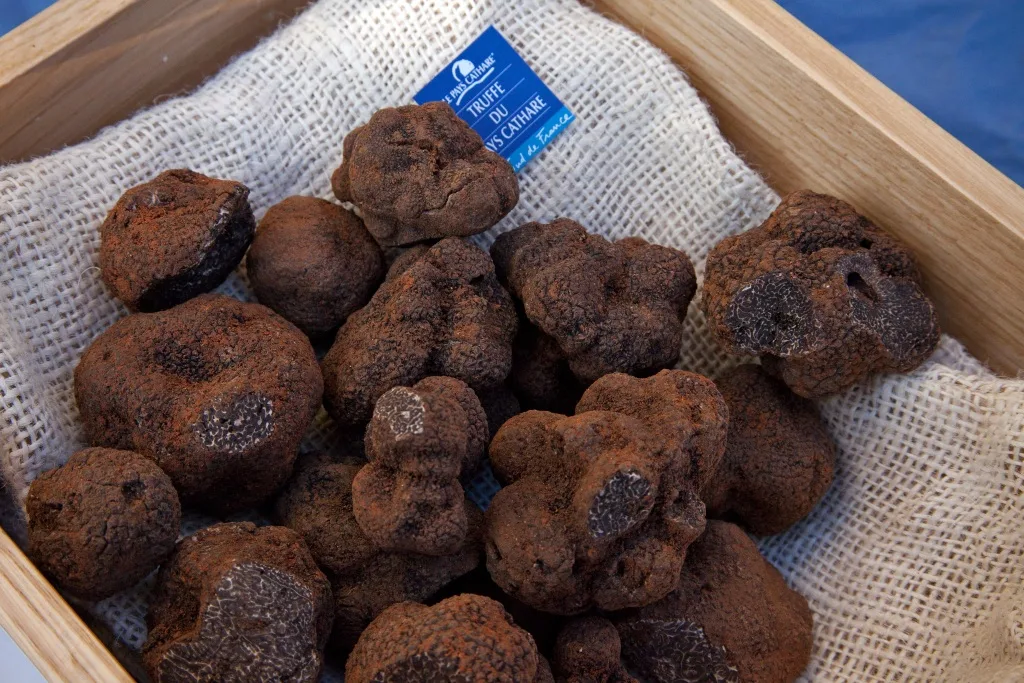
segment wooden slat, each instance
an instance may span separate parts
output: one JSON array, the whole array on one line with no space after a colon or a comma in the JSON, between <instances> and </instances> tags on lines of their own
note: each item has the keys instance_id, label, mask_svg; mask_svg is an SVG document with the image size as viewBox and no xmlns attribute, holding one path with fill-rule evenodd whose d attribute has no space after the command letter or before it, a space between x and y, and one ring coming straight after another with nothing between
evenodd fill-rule
<instances>
[{"instance_id":1,"label":"wooden slat","mask_svg":"<svg viewBox=\"0 0 1024 683\"><path fill-rule=\"evenodd\" d=\"M0 39L0 164L35 156L88 137L107 124L114 123L163 96L185 92L216 71L233 56L247 49L311 0L62 0Z\"/></svg>"},{"instance_id":2,"label":"wooden slat","mask_svg":"<svg viewBox=\"0 0 1024 683\"><path fill-rule=\"evenodd\" d=\"M999 371L1012 375L1024 368L1024 191L770 0L597 0L595 6L637 29L684 67L715 113L726 136L781 193L805 187L837 195L904 240L918 256L930 295L936 300L944 329L965 343L973 354Z\"/></svg>"},{"instance_id":3,"label":"wooden slat","mask_svg":"<svg viewBox=\"0 0 1024 683\"><path fill-rule=\"evenodd\" d=\"M52 683L129 683L133 681L112 655L7 535L0 530L0 625L36 666L44 677ZM0 680L9 680L2 675L4 665L0 662Z\"/></svg>"}]
</instances>

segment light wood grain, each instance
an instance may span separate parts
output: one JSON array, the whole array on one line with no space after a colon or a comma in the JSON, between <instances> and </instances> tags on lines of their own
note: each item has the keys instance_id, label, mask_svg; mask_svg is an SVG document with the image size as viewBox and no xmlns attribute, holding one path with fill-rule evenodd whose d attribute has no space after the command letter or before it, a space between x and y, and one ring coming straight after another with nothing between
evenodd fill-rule
<instances>
[{"instance_id":1,"label":"light wood grain","mask_svg":"<svg viewBox=\"0 0 1024 683\"><path fill-rule=\"evenodd\" d=\"M634 27L681 64L710 105L725 134L778 191L785 192L805 187L837 195L904 240L919 257L929 293L937 303L944 329L964 342L974 355L1004 373L1015 374L1024 368L1024 191L770 0L598 0L595 6Z\"/></svg>"},{"instance_id":2,"label":"light wood grain","mask_svg":"<svg viewBox=\"0 0 1024 683\"><path fill-rule=\"evenodd\" d=\"M44 677L52 683L131 683L132 679L112 655L7 535L0 530L0 625L36 666ZM0 680L7 680L3 675L3 664L0 662Z\"/></svg>"},{"instance_id":3,"label":"light wood grain","mask_svg":"<svg viewBox=\"0 0 1024 683\"><path fill-rule=\"evenodd\" d=\"M310 0L62 0L0 39L0 164L28 158L78 141L164 96L185 92L219 69L233 56L247 49L309 2Z\"/></svg>"}]
</instances>

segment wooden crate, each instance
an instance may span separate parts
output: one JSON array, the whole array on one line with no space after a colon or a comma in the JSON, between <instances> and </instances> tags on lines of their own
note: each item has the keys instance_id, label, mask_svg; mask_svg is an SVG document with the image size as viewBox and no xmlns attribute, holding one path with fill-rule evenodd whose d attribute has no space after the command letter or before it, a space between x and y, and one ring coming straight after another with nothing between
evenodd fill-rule
<instances>
[{"instance_id":1,"label":"wooden crate","mask_svg":"<svg viewBox=\"0 0 1024 683\"><path fill-rule=\"evenodd\" d=\"M804 187L839 195L906 242L916 253L945 329L965 343L975 355L1003 373L1016 374L1024 367L1024 191L769 0L594 0L595 7L636 29L678 61L710 104L725 134L780 193ZM80 140L161 97L186 91L309 2L304 0L63 0L0 40L0 163L27 158ZM0 533L0 623L50 681L131 681L109 652L7 537Z\"/></svg>"}]
</instances>

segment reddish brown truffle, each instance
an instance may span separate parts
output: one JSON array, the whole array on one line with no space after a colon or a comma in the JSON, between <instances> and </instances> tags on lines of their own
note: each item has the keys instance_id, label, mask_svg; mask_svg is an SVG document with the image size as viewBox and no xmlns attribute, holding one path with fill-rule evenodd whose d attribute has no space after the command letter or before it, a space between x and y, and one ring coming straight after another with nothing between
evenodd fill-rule
<instances>
[{"instance_id":1,"label":"reddish brown truffle","mask_svg":"<svg viewBox=\"0 0 1024 683\"><path fill-rule=\"evenodd\" d=\"M326 408L340 427L364 425L370 418L376 400L394 386L410 386L426 376L440 375L458 378L480 393L503 384L511 365L511 346L518 320L510 297L497 281L491 261L485 252L453 237L436 244L398 276L384 283L366 306L349 317L323 361Z\"/></svg>"},{"instance_id":2,"label":"reddish brown truffle","mask_svg":"<svg viewBox=\"0 0 1024 683\"><path fill-rule=\"evenodd\" d=\"M408 553L386 552L376 547L360 529L353 514L352 491L353 480L362 466L336 463L314 456L306 456L301 462L294 477L278 499L274 510L278 521L297 531L307 543L315 559L331 579L335 601L335 620L330 650L341 657L347 655L366 626L384 609L399 602L426 600L456 578L472 570L479 564L482 553L482 514L471 503L465 503L469 526L466 543L453 555L436 557Z\"/></svg>"},{"instance_id":3,"label":"reddish brown truffle","mask_svg":"<svg viewBox=\"0 0 1024 683\"><path fill-rule=\"evenodd\" d=\"M162 568L147 618L149 634L143 649L143 662L153 683L249 683L255 681L317 682L323 665L323 653L332 624L331 587L297 534L283 527L258 527L247 522L216 524L182 540L168 563Z\"/></svg>"},{"instance_id":4,"label":"reddish brown truffle","mask_svg":"<svg viewBox=\"0 0 1024 683\"><path fill-rule=\"evenodd\" d=\"M349 315L367 303L384 276L384 260L380 249L356 215L330 202L312 197L292 196L271 207L260 222L247 257L247 270L250 282L259 300L313 338L333 333Z\"/></svg>"},{"instance_id":5,"label":"reddish brown truffle","mask_svg":"<svg viewBox=\"0 0 1024 683\"><path fill-rule=\"evenodd\" d=\"M643 376L674 364L679 355L684 317L696 289L695 271L687 255L677 250L648 243L640 238L627 238L612 244L600 236L589 234L582 225L564 217L547 224L529 223L499 236L490 250L501 279L522 303L530 321L557 342L575 376L586 384L614 371Z\"/></svg>"},{"instance_id":6,"label":"reddish brown truffle","mask_svg":"<svg viewBox=\"0 0 1024 683\"><path fill-rule=\"evenodd\" d=\"M100 266L103 279L113 294L132 310L151 312L172 307L219 285L239 263L253 238L255 222L248 200L249 189L238 182L211 178L189 170L180 169L163 172L151 181L126 190L101 224Z\"/></svg>"},{"instance_id":7,"label":"reddish brown truffle","mask_svg":"<svg viewBox=\"0 0 1024 683\"><path fill-rule=\"evenodd\" d=\"M718 470L702 493L710 517L734 521L754 533L762 535L780 533L808 515L832 484L836 449L812 402L795 395L780 380L770 377L758 365L743 365L728 372L718 380L717 385L729 408L729 424L726 453Z\"/></svg>"},{"instance_id":8,"label":"reddish brown truffle","mask_svg":"<svg viewBox=\"0 0 1024 683\"><path fill-rule=\"evenodd\" d=\"M518 332L513 345L513 359L509 382L525 409L542 410L566 414L572 414L583 392L583 387L574 374L556 341L536 328L533 324L521 318Z\"/></svg>"},{"instance_id":9,"label":"reddish brown truffle","mask_svg":"<svg viewBox=\"0 0 1024 683\"><path fill-rule=\"evenodd\" d=\"M148 458L133 452L90 447L72 455L65 465L42 474L31 483L27 498L29 555L38 566L62 588L82 599L98 600L134 585L151 572L172 552L179 528L181 512L177 494L169 478Z\"/></svg>"},{"instance_id":10,"label":"reddish brown truffle","mask_svg":"<svg viewBox=\"0 0 1024 683\"><path fill-rule=\"evenodd\" d=\"M290 474L299 443L321 404L322 380L312 347L302 332L267 308L219 295L204 295L161 313L131 315L116 322L86 349L74 373L76 399L88 439L94 445L133 450L152 458L171 478L184 501L216 511L238 510L261 502L281 486Z\"/></svg>"},{"instance_id":11,"label":"reddish brown truffle","mask_svg":"<svg viewBox=\"0 0 1024 683\"><path fill-rule=\"evenodd\" d=\"M939 343L939 330L935 310L920 287L920 276L906 247L841 200L802 190L789 195L760 227L722 240L710 253L706 265L702 304L712 333L730 353L760 355L767 370L783 379L799 395L812 398L838 392L877 372L908 372L925 360Z\"/></svg>"},{"instance_id":12,"label":"reddish brown truffle","mask_svg":"<svg viewBox=\"0 0 1024 683\"><path fill-rule=\"evenodd\" d=\"M414 603L403 603L390 607L378 616L363 634L348 660L345 679L347 683L430 681L453 683L475 683L479 681L498 683L531 683L542 680L545 673L531 636L515 625L499 603L483 596L461 595L450 598L430 607Z\"/></svg>"},{"instance_id":13,"label":"reddish brown truffle","mask_svg":"<svg viewBox=\"0 0 1024 683\"><path fill-rule=\"evenodd\" d=\"M586 391L577 406L577 413L595 410L608 410L632 416L643 422L673 462L672 470L676 476L693 484L698 492L705 486L719 466L725 452L729 413L723 397L710 379L697 374L679 370L664 370L652 377L640 379L619 373L602 377Z\"/></svg>"},{"instance_id":14,"label":"reddish brown truffle","mask_svg":"<svg viewBox=\"0 0 1024 683\"><path fill-rule=\"evenodd\" d=\"M487 514L487 566L495 582L514 597L537 609L558 614L579 614L592 605L607 611L648 604L666 596L674 588L689 544L704 530L704 508L693 485L678 473L677 450L668 450L639 420L620 413L593 411L571 417L531 410L507 421L490 445L490 460L497 476L509 485L497 493Z\"/></svg>"},{"instance_id":15,"label":"reddish brown truffle","mask_svg":"<svg viewBox=\"0 0 1024 683\"><path fill-rule=\"evenodd\" d=\"M567 622L558 635L553 662L559 683L638 683L623 667L620 657L621 652L619 635L614 624L606 618L595 616L575 618Z\"/></svg>"},{"instance_id":16,"label":"reddish brown truffle","mask_svg":"<svg viewBox=\"0 0 1024 683\"><path fill-rule=\"evenodd\" d=\"M812 644L812 615L805 598L788 587L779 572L761 556L754 544L737 525L709 520L705 534L692 545L676 591L662 602L640 609L617 622L624 658L635 673L657 682L724 681L759 683L788 683L796 679L809 663Z\"/></svg>"},{"instance_id":17,"label":"reddish brown truffle","mask_svg":"<svg viewBox=\"0 0 1024 683\"><path fill-rule=\"evenodd\" d=\"M436 242L418 244L408 247L394 247L385 250L385 257L388 264L388 269L386 275L386 280L391 280L400 275L423 256Z\"/></svg>"},{"instance_id":18,"label":"reddish brown truffle","mask_svg":"<svg viewBox=\"0 0 1024 683\"><path fill-rule=\"evenodd\" d=\"M466 513L466 499L460 482L477 470L483 458L489 435L486 415L475 394L463 381L447 377L427 377L411 387L393 387L379 398L366 432L366 453L369 464L360 470L353 482L353 509L357 523L373 543L383 550L411 552L430 555L451 555L465 543L469 523Z\"/></svg>"},{"instance_id":19,"label":"reddish brown truffle","mask_svg":"<svg viewBox=\"0 0 1024 683\"><path fill-rule=\"evenodd\" d=\"M343 144L344 161L332 176L332 187L337 198L358 206L370 232L382 246L400 245L450 236L467 236L482 232L503 218L518 202L518 183L511 165L502 157L486 148L480 136L445 103L435 102L420 106L412 105L378 110L366 124L348 133Z\"/></svg>"}]
</instances>

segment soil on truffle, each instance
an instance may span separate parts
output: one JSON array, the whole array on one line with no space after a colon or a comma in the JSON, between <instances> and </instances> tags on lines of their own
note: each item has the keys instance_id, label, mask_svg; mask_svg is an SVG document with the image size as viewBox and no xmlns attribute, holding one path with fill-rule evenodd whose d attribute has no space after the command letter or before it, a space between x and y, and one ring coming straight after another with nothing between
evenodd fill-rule
<instances>
[{"instance_id":1,"label":"soil on truffle","mask_svg":"<svg viewBox=\"0 0 1024 683\"><path fill-rule=\"evenodd\" d=\"M343 162L332 176L332 187L337 198L358 206L369 231L382 246L404 245L431 239L467 236L482 232L496 223L516 205L519 195L518 183L511 165L502 157L486 148L480 136L444 102L379 109L366 124L348 133L343 144Z\"/></svg>"},{"instance_id":2,"label":"soil on truffle","mask_svg":"<svg viewBox=\"0 0 1024 683\"><path fill-rule=\"evenodd\" d=\"M27 497L29 555L38 566L63 589L84 600L98 600L130 587L152 572L173 550L180 523L181 511L177 494L170 479L150 459L133 452L102 448L89 448L73 454L63 466L42 474L32 482Z\"/></svg>"},{"instance_id":3,"label":"soil on truffle","mask_svg":"<svg viewBox=\"0 0 1024 683\"><path fill-rule=\"evenodd\" d=\"M248 278L258 299L311 337L320 337L335 332L352 313L367 303L384 277L384 260L380 249L358 216L333 203L313 197L292 196L271 207L260 222L246 260Z\"/></svg>"},{"instance_id":4,"label":"soil on truffle","mask_svg":"<svg viewBox=\"0 0 1024 683\"><path fill-rule=\"evenodd\" d=\"M131 315L116 322L87 348L75 370L75 395L87 437L93 445L134 450L151 458L171 477L184 502L220 512L243 509L267 499L289 476L300 441L320 406L322 380L311 343L298 329L262 305L244 303L223 295L203 295L165 312Z\"/></svg>"},{"instance_id":5,"label":"soil on truffle","mask_svg":"<svg viewBox=\"0 0 1024 683\"><path fill-rule=\"evenodd\" d=\"M214 179L185 169L168 170L150 181L127 190L111 210L100 227L100 266L103 279L113 294L131 310L149 312L170 308L219 285L239 263L253 238L255 222L248 200L249 189L236 181Z\"/></svg>"},{"instance_id":6,"label":"soil on truffle","mask_svg":"<svg viewBox=\"0 0 1024 683\"><path fill-rule=\"evenodd\" d=\"M168 563L161 570L148 616L149 636L143 648L143 661L154 683L217 681L221 683L246 683L257 681L317 682L323 666L323 653L332 624L332 597L329 583L296 533L283 527L258 527L247 522L216 524L182 540Z\"/></svg>"}]
</instances>

